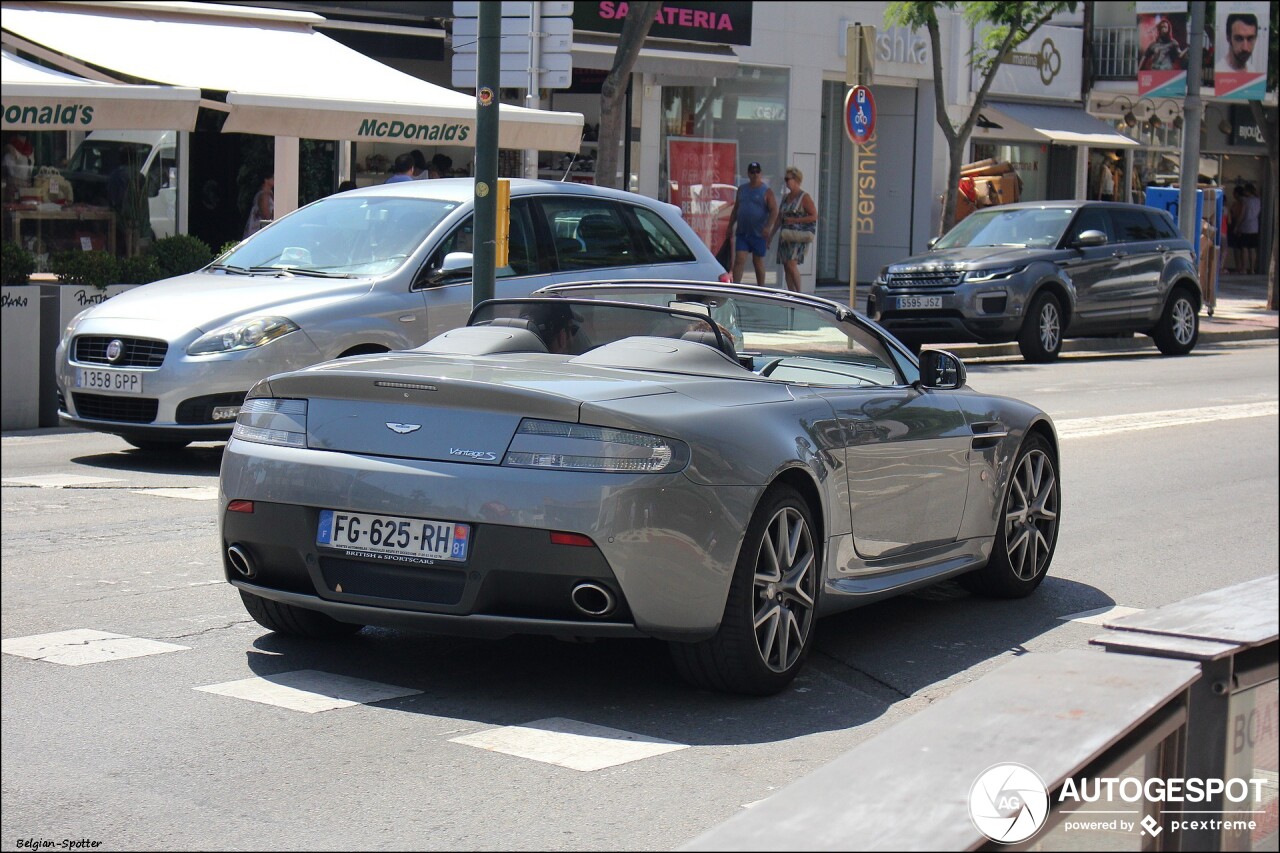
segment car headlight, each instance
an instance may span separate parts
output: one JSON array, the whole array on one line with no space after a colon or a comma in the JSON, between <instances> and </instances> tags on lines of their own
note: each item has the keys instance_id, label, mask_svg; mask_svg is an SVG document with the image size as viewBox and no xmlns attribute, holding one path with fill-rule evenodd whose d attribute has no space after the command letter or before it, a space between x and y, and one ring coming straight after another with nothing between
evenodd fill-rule
<instances>
[{"instance_id":1,"label":"car headlight","mask_svg":"<svg viewBox=\"0 0 1280 853\"><path fill-rule=\"evenodd\" d=\"M200 337L187 348L188 355L199 355L238 351L258 347L299 329L297 325L286 318L274 316L265 316L236 321L216 329Z\"/></svg>"},{"instance_id":2,"label":"car headlight","mask_svg":"<svg viewBox=\"0 0 1280 853\"><path fill-rule=\"evenodd\" d=\"M972 282L976 282L989 281L994 279L1008 276L1021 271L1025 267L1021 266L1008 266L982 270L973 270L965 273L965 281Z\"/></svg>"},{"instance_id":3,"label":"car headlight","mask_svg":"<svg viewBox=\"0 0 1280 853\"><path fill-rule=\"evenodd\" d=\"M637 432L572 423L523 419L502 462L508 466L619 473L664 473L681 470L688 462L689 456L687 445L673 439Z\"/></svg>"},{"instance_id":4,"label":"car headlight","mask_svg":"<svg viewBox=\"0 0 1280 853\"><path fill-rule=\"evenodd\" d=\"M241 407L232 433L234 438L260 443L292 447L306 447L307 419L307 401L296 399L257 398L246 400Z\"/></svg>"}]
</instances>

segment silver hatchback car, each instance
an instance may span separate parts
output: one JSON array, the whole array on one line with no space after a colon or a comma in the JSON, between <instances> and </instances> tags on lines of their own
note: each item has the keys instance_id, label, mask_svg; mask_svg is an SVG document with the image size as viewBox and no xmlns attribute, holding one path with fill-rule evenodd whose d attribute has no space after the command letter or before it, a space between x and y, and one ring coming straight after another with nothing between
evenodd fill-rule
<instances>
[{"instance_id":1,"label":"silver hatchback car","mask_svg":"<svg viewBox=\"0 0 1280 853\"><path fill-rule=\"evenodd\" d=\"M136 288L80 313L65 330L56 356L60 419L65 423L119 436L145 450L179 449L192 441L228 439L247 391L261 378L338 357L415 348L446 330L465 325L472 306L471 275L473 180L464 178L386 184L329 196L285 216L196 272ZM621 280L658 277L727 282L726 272L673 206L635 194L578 184L512 179L509 263L497 270L496 297L520 297L549 284L606 278Z\"/></svg>"}]
</instances>

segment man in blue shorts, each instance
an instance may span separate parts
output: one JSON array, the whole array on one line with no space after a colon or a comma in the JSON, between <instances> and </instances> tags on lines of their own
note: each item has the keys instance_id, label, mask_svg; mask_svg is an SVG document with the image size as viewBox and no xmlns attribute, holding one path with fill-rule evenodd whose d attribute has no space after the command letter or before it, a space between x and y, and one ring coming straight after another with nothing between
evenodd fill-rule
<instances>
[{"instance_id":1,"label":"man in blue shorts","mask_svg":"<svg viewBox=\"0 0 1280 853\"><path fill-rule=\"evenodd\" d=\"M752 257L758 286L765 287L765 257L778 215L779 207L774 193L762 180L760 162L750 162L747 170L749 181L738 188L735 204L730 216L729 225L735 235L735 251L732 274L733 281L739 284L742 280L748 255Z\"/></svg>"}]
</instances>

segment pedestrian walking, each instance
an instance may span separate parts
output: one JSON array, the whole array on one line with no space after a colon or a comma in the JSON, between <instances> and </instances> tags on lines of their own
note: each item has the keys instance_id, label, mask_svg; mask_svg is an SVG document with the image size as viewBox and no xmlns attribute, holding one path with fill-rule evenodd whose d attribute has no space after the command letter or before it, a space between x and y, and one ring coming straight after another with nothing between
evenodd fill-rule
<instances>
[{"instance_id":1,"label":"pedestrian walking","mask_svg":"<svg viewBox=\"0 0 1280 853\"><path fill-rule=\"evenodd\" d=\"M252 200L244 234L246 238L257 232L274 219L274 177L273 173L268 173L264 178L259 189L255 194Z\"/></svg>"},{"instance_id":2,"label":"pedestrian walking","mask_svg":"<svg viewBox=\"0 0 1280 853\"><path fill-rule=\"evenodd\" d=\"M801 292L799 265L804 262L808 246L814 241L816 233L817 211L812 197L802 189L803 172L795 166L788 166L785 171L784 181L787 191L780 204L780 238L776 261L783 265L786 287L792 292Z\"/></svg>"},{"instance_id":3,"label":"pedestrian walking","mask_svg":"<svg viewBox=\"0 0 1280 853\"><path fill-rule=\"evenodd\" d=\"M765 287L765 258L778 214L778 204L774 193L762 179L762 168L760 162L752 162L747 166L748 182L739 186L728 224L735 235L736 248L733 265L732 279L736 284L742 281L747 258L751 257L754 265L758 286Z\"/></svg>"},{"instance_id":4,"label":"pedestrian walking","mask_svg":"<svg viewBox=\"0 0 1280 853\"><path fill-rule=\"evenodd\" d=\"M1259 272L1257 264L1261 208L1261 201L1255 184L1250 183L1245 186L1242 203L1240 224L1238 228L1243 255L1243 265L1241 272L1248 275L1255 275Z\"/></svg>"}]
</instances>

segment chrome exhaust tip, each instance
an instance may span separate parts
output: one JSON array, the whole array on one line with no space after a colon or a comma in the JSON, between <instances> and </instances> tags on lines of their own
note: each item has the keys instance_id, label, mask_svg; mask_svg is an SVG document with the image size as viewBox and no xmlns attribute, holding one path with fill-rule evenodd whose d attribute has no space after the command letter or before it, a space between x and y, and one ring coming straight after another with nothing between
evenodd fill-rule
<instances>
[{"instance_id":1,"label":"chrome exhaust tip","mask_svg":"<svg viewBox=\"0 0 1280 853\"><path fill-rule=\"evenodd\" d=\"M228 548L227 553L228 560L235 571L245 578L252 578L256 573L256 568L248 553L240 545L233 545Z\"/></svg>"},{"instance_id":2,"label":"chrome exhaust tip","mask_svg":"<svg viewBox=\"0 0 1280 853\"><path fill-rule=\"evenodd\" d=\"M576 609L585 614L593 617L602 618L611 615L616 607L616 601L612 592L602 585L591 582L582 582L573 587L571 594L571 600Z\"/></svg>"}]
</instances>

